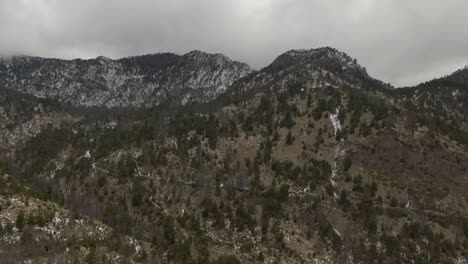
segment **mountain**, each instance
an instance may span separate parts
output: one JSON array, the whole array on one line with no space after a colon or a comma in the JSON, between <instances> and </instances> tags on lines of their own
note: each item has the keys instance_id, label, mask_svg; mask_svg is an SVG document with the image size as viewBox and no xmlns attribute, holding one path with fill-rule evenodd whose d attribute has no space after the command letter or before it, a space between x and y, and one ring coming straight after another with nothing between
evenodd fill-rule
<instances>
[{"instance_id":1,"label":"mountain","mask_svg":"<svg viewBox=\"0 0 468 264\"><path fill-rule=\"evenodd\" d=\"M330 47L321 48L306 50L291 50L277 57L271 64L264 68L234 82L230 89L225 94L233 96L244 93L242 96L251 93L273 91L283 91L289 89L310 89L322 87L366 89L370 87L374 90L380 89L387 90L394 89L391 86L373 78L368 75L365 68L358 64L357 61L346 54Z\"/></svg>"},{"instance_id":2,"label":"mountain","mask_svg":"<svg viewBox=\"0 0 468 264\"><path fill-rule=\"evenodd\" d=\"M125 101L133 107L112 108L113 104L82 101L70 104L55 96L40 98L22 93L20 82L0 90L1 124L0 134L7 140L18 135L13 143L5 141L0 156L1 186L9 186L0 190L0 260L5 263L31 262L42 263L308 263L467 263L468 255L468 103L463 69L446 77L411 87L397 89L371 77L354 59L335 49L328 47L310 50L291 50L281 55L265 68L229 78L229 84L214 94L195 96L183 104L184 86L198 79L184 73L205 72L203 76L218 76L218 67L196 66L189 59L212 65L222 57L227 64L239 65L222 56L196 52L181 56L166 54L127 58L107 63L121 65L123 72L138 72L147 76L173 76L160 81L174 95L165 99L145 98L145 104L134 104L133 97ZM82 72L90 72L97 60L75 62ZM31 133L20 133L18 127L34 127ZM184 61L183 66L175 66L175 61ZM35 126L27 126L32 120L38 120ZM33 85L23 76L24 84ZM55 76L45 71L43 76ZM115 75L108 82L120 78Z\"/></svg>"},{"instance_id":3,"label":"mountain","mask_svg":"<svg viewBox=\"0 0 468 264\"><path fill-rule=\"evenodd\" d=\"M235 80L248 74L252 71L248 65L233 61L221 54L209 54L199 51L194 51L181 56L168 53L138 56L114 60L104 57L88 60L70 60L46 59L35 57L14 57L10 59L4 59L0 64L0 85L6 88L15 90L42 98L53 98L63 103L70 103L76 106L136 107L153 107L167 100L180 104L184 104L192 101L206 101L212 99L221 93Z\"/></svg>"}]
</instances>

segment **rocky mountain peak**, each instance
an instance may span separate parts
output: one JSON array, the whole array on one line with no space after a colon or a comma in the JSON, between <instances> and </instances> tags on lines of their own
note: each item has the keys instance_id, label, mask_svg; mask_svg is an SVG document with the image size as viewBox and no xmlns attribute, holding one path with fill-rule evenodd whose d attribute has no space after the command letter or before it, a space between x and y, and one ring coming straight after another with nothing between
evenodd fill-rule
<instances>
[{"instance_id":1,"label":"rocky mountain peak","mask_svg":"<svg viewBox=\"0 0 468 264\"><path fill-rule=\"evenodd\" d=\"M374 79L367 74L366 69L358 64L357 61L345 53L330 47L325 47L314 49L295 49L287 51L276 58L270 65L240 81L235 89L244 92L254 87L263 87L267 89L282 90L287 89L292 86L303 89L328 87L341 88L345 87L360 88L387 88L384 84Z\"/></svg>"},{"instance_id":2,"label":"rocky mountain peak","mask_svg":"<svg viewBox=\"0 0 468 264\"><path fill-rule=\"evenodd\" d=\"M231 59L223 54L219 53L209 53L198 50L194 50L182 56L185 61L193 63L197 65L201 65L216 66L220 67L224 66L235 65L247 71L253 71L248 64L235 61L231 60Z\"/></svg>"},{"instance_id":3,"label":"rocky mountain peak","mask_svg":"<svg viewBox=\"0 0 468 264\"><path fill-rule=\"evenodd\" d=\"M212 61L210 60L216 59L226 61L231 61L229 58L222 54L218 53L209 53L202 51L198 50L194 50L182 56L187 59L189 59L194 61L203 62Z\"/></svg>"},{"instance_id":4,"label":"rocky mountain peak","mask_svg":"<svg viewBox=\"0 0 468 264\"><path fill-rule=\"evenodd\" d=\"M97 59L96 60L102 64L107 64L112 62L114 61L110 58L103 56L99 56L95 58Z\"/></svg>"},{"instance_id":5,"label":"rocky mountain peak","mask_svg":"<svg viewBox=\"0 0 468 264\"><path fill-rule=\"evenodd\" d=\"M296 49L290 50L284 53L277 58L271 65L275 67L287 67L298 64L313 64L321 67L325 67L334 71L357 71L367 76L366 69L358 64L356 59L354 59L345 53L333 48L329 47L321 47L323 48L309 49Z\"/></svg>"}]
</instances>

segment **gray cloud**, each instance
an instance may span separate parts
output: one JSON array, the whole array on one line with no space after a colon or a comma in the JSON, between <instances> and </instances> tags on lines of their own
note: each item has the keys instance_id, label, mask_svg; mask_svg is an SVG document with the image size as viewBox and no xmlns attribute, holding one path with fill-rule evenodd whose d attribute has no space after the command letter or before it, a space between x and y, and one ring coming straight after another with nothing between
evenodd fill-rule
<instances>
[{"instance_id":1,"label":"gray cloud","mask_svg":"<svg viewBox=\"0 0 468 264\"><path fill-rule=\"evenodd\" d=\"M126 1L122 0L0 0L0 55L24 54L49 57L72 58L78 57L87 58L102 55L116 58L124 56L165 51L183 53L196 49L212 52L220 52L258 68L265 66L281 53L292 48L313 48L323 46L333 46L348 53L366 67L371 75L398 86L413 84L449 73L468 63L468 32L465 28L468 23L468 0L429 1L425 0L321 0L173 0L169 1L155 0Z\"/></svg>"}]
</instances>

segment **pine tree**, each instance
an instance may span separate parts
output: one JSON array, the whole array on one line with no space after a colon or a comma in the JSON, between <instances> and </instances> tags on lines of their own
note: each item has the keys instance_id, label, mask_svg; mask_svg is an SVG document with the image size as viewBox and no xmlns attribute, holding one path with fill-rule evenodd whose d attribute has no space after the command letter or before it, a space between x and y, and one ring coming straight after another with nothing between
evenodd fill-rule
<instances>
[{"instance_id":1,"label":"pine tree","mask_svg":"<svg viewBox=\"0 0 468 264\"><path fill-rule=\"evenodd\" d=\"M17 229L18 227L19 231L20 229L21 231L24 226L25 222L25 218L24 213L23 211L20 211L17 216L15 224Z\"/></svg>"},{"instance_id":2,"label":"pine tree","mask_svg":"<svg viewBox=\"0 0 468 264\"><path fill-rule=\"evenodd\" d=\"M286 138L286 143L287 145L291 145L293 143L294 139L291 132L289 131Z\"/></svg>"}]
</instances>

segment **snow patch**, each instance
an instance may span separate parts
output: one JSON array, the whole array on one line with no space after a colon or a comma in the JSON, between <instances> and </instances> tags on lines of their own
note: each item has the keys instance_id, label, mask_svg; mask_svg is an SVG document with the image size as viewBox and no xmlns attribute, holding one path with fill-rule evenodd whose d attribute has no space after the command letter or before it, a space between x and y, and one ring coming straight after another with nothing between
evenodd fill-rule
<instances>
[{"instance_id":1,"label":"snow patch","mask_svg":"<svg viewBox=\"0 0 468 264\"><path fill-rule=\"evenodd\" d=\"M341 234L337 229L333 227L333 230L337 236L338 235L342 240L343 238Z\"/></svg>"},{"instance_id":2,"label":"snow patch","mask_svg":"<svg viewBox=\"0 0 468 264\"><path fill-rule=\"evenodd\" d=\"M332 123L334 130L334 135L336 136L338 132L339 131L343 128L342 127L338 118L339 113L339 109L337 107L336 112L337 113L330 113L330 119Z\"/></svg>"},{"instance_id":3,"label":"snow patch","mask_svg":"<svg viewBox=\"0 0 468 264\"><path fill-rule=\"evenodd\" d=\"M340 142L336 145L335 150L335 154L332 167L332 172L330 181L333 187L336 188L337 186L335 179L337 175L338 171L337 165L337 161L340 157L344 155L344 140L340 138ZM339 113L339 109L337 108L335 112L336 113L330 113L330 119L334 129L334 133L335 137L337 136L339 131L341 131L342 127L340 121L338 117ZM335 199L339 199L334 189L333 194L333 195Z\"/></svg>"}]
</instances>

